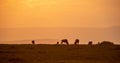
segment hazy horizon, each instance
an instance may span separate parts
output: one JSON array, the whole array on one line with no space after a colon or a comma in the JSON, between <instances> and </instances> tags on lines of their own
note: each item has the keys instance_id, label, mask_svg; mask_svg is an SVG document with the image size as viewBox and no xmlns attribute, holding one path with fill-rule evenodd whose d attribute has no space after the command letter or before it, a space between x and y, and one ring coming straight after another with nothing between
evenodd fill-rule
<instances>
[{"instance_id":1,"label":"hazy horizon","mask_svg":"<svg viewBox=\"0 0 120 63\"><path fill-rule=\"evenodd\" d=\"M119 41L120 34L119 36L120 28L120 27L116 27L104 28L66 28L68 27L64 28L53 28L49 27L51 28L4 28L0 29L0 35L1 33L0 39L0 43L16 43L31 44L31 43L32 40L36 40L36 43L39 44L56 44L57 41L61 42L59 41L63 39L68 39L71 44L73 44L75 39L79 39L81 44L87 44L89 40L90 41L93 41L93 43L97 43L103 41L111 41L115 43L116 44L120 44L120 39Z\"/></svg>"}]
</instances>

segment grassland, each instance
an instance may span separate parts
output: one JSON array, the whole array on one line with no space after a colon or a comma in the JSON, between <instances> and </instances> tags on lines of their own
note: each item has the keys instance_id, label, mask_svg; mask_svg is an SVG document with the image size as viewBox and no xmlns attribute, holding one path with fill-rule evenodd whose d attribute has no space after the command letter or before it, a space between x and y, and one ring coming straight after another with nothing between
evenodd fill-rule
<instances>
[{"instance_id":1,"label":"grassland","mask_svg":"<svg viewBox=\"0 0 120 63\"><path fill-rule=\"evenodd\" d=\"M13 44L9 45L5 44L1 44L0 47L0 63L120 63L120 45L115 45L111 46L101 45L102 46L98 45L50 45L34 44L36 45L28 44L20 44L22 45Z\"/></svg>"}]
</instances>

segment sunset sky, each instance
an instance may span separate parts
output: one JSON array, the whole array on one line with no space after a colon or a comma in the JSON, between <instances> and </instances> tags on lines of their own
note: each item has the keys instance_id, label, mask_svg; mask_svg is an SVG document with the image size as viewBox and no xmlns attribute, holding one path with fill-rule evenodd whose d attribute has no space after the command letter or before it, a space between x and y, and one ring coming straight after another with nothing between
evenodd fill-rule
<instances>
[{"instance_id":1,"label":"sunset sky","mask_svg":"<svg viewBox=\"0 0 120 63\"><path fill-rule=\"evenodd\" d=\"M60 39L65 38L73 39L78 38L82 38L83 42L85 40L87 41L92 39L96 41L103 40L120 41L119 38L120 37L119 32L120 30L115 29L115 30L111 29L111 28L106 30L105 28L114 27L120 26L120 0L0 0L0 41L19 40L33 39L50 38ZM89 28L87 29L88 30L84 29L78 30L78 28ZM58 28L72 28L70 29L60 29ZM96 38L97 33L100 36ZM96 30L98 30L97 28L102 28L104 29L99 29L99 31ZM29 28L35 29L33 30L27 29ZM72 30L76 27L75 31ZM14 29L8 29L10 28L16 28ZM37 30L39 29L37 28L42 28L42 29ZM94 28L96 29L89 29L90 28ZM46 29L43 30L43 28L46 28ZM87 31L92 30L89 32ZM0 43L2 43L1 41ZM119 43L118 41L117 43ZM23 28L25 29L22 29ZM51 31L52 30L54 31ZM93 30L95 31L92 31ZM114 33L116 34L113 34Z\"/></svg>"},{"instance_id":2,"label":"sunset sky","mask_svg":"<svg viewBox=\"0 0 120 63\"><path fill-rule=\"evenodd\" d=\"M120 1L118 0L0 0L0 28L9 28L26 27L107 27L116 26L120 25L119 22L120 18Z\"/></svg>"}]
</instances>

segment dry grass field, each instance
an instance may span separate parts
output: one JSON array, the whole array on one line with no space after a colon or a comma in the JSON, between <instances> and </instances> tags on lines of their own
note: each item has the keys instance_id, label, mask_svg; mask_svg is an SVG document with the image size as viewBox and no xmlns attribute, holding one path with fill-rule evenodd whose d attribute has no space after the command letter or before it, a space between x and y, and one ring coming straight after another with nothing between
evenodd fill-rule
<instances>
[{"instance_id":1,"label":"dry grass field","mask_svg":"<svg viewBox=\"0 0 120 63\"><path fill-rule=\"evenodd\" d=\"M34 44L36 45L28 44L20 44L22 45L13 44L9 45L5 44L1 44L0 47L0 63L120 63L120 45L106 46L108 45L50 45Z\"/></svg>"}]
</instances>

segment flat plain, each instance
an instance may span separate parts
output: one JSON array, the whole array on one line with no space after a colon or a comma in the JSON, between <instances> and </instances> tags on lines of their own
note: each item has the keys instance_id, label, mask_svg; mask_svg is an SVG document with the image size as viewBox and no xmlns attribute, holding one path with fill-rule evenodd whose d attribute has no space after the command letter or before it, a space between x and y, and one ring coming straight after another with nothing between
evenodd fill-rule
<instances>
[{"instance_id":1,"label":"flat plain","mask_svg":"<svg viewBox=\"0 0 120 63\"><path fill-rule=\"evenodd\" d=\"M120 63L120 45L55 45L39 44L33 44L35 45L29 44L0 44L0 63Z\"/></svg>"}]
</instances>

